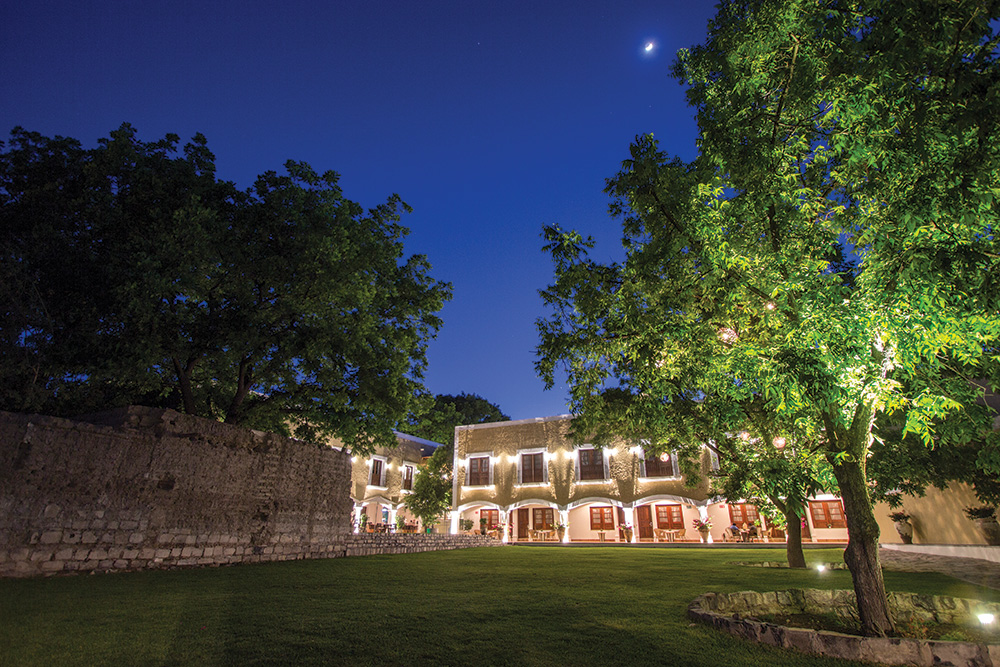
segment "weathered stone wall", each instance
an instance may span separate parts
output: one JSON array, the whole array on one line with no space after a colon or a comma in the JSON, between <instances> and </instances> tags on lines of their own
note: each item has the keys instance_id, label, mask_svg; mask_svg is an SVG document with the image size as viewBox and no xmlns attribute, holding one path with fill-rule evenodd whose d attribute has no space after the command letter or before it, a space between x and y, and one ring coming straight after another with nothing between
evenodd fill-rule
<instances>
[{"instance_id":1,"label":"weathered stone wall","mask_svg":"<svg viewBox=\"0 0 1000 667\"><path fill-rule=\"evenodd\" d=\"M72 571L105 571L345 556L351 527L350 458L342 452L271 434L261 433L161 409L130 407L78 421L0 412L0 576L26 576Z\"/></svg>"},{"instance_id":2,"label":"weathered stone wall","mask_svg":"<svg viewBox=\"0 0 1000 667\"><path fill-rule=\"evenodd\" d=\"M346 556L360 556L382 554L396 554L459 549L474 547L485 547L504 546L501 541L487 536L464 534L453 535L437 534L358 534L350 536L346 544Z\"/></svg>"}]
</instances>

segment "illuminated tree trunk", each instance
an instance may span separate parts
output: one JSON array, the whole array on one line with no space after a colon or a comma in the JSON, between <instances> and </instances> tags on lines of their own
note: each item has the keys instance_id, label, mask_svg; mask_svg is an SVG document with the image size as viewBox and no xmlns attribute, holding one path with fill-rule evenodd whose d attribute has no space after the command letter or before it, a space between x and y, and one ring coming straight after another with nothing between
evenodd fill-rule
<instances>
[{"instance_id":1,"label":"illuminated tree trunk","mask_svg":"<svg viewBox=\"0 0 1000 667\"><path fill-rule=\"evenodd\" d=\"M801 530L801 518L793 513L789 513L785 515L786 517L786 556L789 568L806 568L806 564L802 547Z\"/></svg>"},{"instance_id":2,"label":"illuminated tree trunk","mask_svg":"<svg viewBox=\"0 0 1000 667\"><path fill-rule=\"evenodd\" d=\"M866 484L864 464L854 460L835 461L831 455L830 460L839 485L848 527L849 539L844 559L852 575L862 633L867 636L885 636L894 632L894 625L889 611L878 550L880 530L874 515Z\"/></svg>"}]
</instances>

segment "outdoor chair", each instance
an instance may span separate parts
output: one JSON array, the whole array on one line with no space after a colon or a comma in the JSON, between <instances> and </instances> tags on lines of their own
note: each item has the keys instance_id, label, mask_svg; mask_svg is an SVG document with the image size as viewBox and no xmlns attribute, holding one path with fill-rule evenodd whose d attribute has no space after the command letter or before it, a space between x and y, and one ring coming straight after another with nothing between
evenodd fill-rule
<instances>
[{"instance_id":1,"label":"outdoor chair","mask_svg":"<svg viewBox=\"0 0 1000 667\"><path fill-rule=\"evenodd\" d=\"M686 529L682 528L682 529L677 530L674 536L675 541L683 541L686 533Z\"/></svg>"}]
</instances>

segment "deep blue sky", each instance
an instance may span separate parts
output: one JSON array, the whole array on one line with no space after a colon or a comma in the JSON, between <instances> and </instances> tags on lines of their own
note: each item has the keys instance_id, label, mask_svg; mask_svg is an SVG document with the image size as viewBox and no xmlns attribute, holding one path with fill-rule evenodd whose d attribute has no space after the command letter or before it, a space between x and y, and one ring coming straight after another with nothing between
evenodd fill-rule
<instances>
[{"instance_id":1,"label":"deep blue sky","mask_svg":"<svg viewBox=\"0 0 1000 667\"><path fill-rule=\"evenodd\" d=\"M566 413L565 387L546 392L534 373L535 319L545 314L536 291L550 283L553 269L541 249L541 225L553 222L594 235L600 241L595 257L606 260L620 253L618 226L608 215L603 181L617 171L635 134L653 132L667 151L691 159L695 150L695 124L682 87L668 75L675 50L702 42L715 4L702 0L539 1L503 0L368 0L324 2L56 1L0 2L0 137L17 125L49 135L73 136L89 146L127 120L149 141L174 131L185 140L202 131L217 157L218 176L249 187L255 175L294 159L339 172L346 197L373 207L394 191L415 209L403 222L412 230L406 252L428 255L434 277L454 283L454 299L443 310L444 327L430 346L427 388L434 393L478 392L516 419ZM650 58L642 49L650 40L658 44Z\"/></svg>"}]
</instances>

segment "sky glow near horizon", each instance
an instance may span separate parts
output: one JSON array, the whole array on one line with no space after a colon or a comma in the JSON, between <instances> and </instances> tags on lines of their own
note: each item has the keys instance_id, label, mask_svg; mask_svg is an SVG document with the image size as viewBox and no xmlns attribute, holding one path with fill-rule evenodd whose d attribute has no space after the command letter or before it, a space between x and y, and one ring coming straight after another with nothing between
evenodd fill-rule
<instances>
[{"instance_id":1,"label":"sky glow near horizon","mask_svg":"<svg viewBox=\"0 0 1000 667\"><path fill-rule=\"evenodd\" d=\"M87 147L128 121L147 142L175 132L185 141L200 131L217 157L217 175L247 189L259 172L279 170L288 159L307 161L318 171L338 171L345 196L370 209L396 192L415 210L401 221L412 231L405 243L406 254L427 254L434 278L454 283L454 299L440 312L445 324L429 348L425 386L433 393L476 393L497 404L515 420L568 413L566 387L546 391L534 371L535 320L546 315L537 292L552 281L552 266L542 249L541 226L552 223L596 237L595 261L621 258L620 225L608 216L604 180L617 172L634 136L654 132L665 151L690 160L695 152L695 124L682 87L668 75L674 52L704 41L711 3L641 0L623 5L605 1L534 3L406 2L402 0L322 6L293 0L280 6L260 1L162 4L99 0L90 3L46 0L0 5L0 131L4 140L13 127L77 138Z\"/></svg>"}]
</instances>

